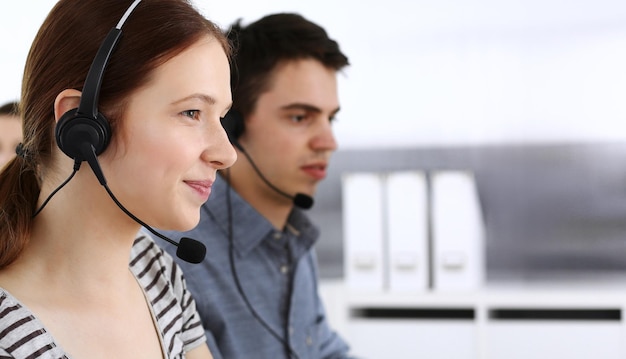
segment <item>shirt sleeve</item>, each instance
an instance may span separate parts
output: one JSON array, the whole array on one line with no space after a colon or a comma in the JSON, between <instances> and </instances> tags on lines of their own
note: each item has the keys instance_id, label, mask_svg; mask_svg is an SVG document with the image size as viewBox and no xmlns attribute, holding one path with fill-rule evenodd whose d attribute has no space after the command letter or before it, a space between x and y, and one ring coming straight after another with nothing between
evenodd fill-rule
<instances>
[{"instance_id":1,"label":"shirt sleeve","mask_svg":"<svg viewBox=\"0 0 626 359\"><path fill-rule=\"evenodd\" d=\"M195 301L189 291L188 291L186 282L183 276L182 271L175 262L174 265L175 267L173 271L178 274L175 283L177 283L176 287L180 288L179 291L182 305L183 327L182 338L184 342L184 351L187 352L197 347L206 341L206 339L200 316L197 310Z\"/></svg>"},{"instance_id":2,"label":"shirt sleeve","mask_svg":"<svg viewBox=\"0 0 626 359\"><path fill-rule=\"evenodd\" d=\"M0 348L0 359L13 359L14 357L7 352L2 348Z\"/></svg>"}]
</instances>

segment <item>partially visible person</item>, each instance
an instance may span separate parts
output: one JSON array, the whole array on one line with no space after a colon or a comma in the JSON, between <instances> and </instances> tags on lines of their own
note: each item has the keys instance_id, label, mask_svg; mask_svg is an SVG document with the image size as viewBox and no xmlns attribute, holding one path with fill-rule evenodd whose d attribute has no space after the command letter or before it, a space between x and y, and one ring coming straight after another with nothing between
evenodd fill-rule
<instances>
[{"instance_id":1,"label":"partially visible person","mask_svg":"<svg viewBox=\"0 0 626 359\"><path fill-rule=\"evenodd\" d=\"M11 159L16 155L15 149L22 139L22 132L21 121L18 112L18 102L10 102L0 106L0 169Z\"/></svg>"},{"instance_id":2,"label":"partially visible person","mask_svg":"<svg viewBox=\"0 0 626 359\"><path fill-rule=\"evenodd\" d=\"M212 359L196 307L178 265L147 236L140 233L141 223L170 230L189 230L198 224L200 207L208 199L217 171L233 164L237 156L220 122L232 103L229 62L230 46L223 33L185 0L59 0L48 15L35 38L26 61L20 103L25 139L17 146L17 154L0 173L0 358L92 358L141 359L167 358Z\"/></svg>"},{"instance_id":3,"label":"partially visible person","mask_svg":"<svg viewBox=\"0 0 626 359\"><path fill-rule=\"evenodd\" d=\"M297 14L281 13L269 15L246 26L237 21L226 31L236 51L231 70L234 106L223 122L238 152L238 160L229 170L221 171L213 187L212 198L202 208L201 221L195 229L182 235L203 241L208 247L208 256L201 264L191 265L180 262L201 314L211 351L216 358L233 359L265 358L336 359L349 357L349 347L341 337L331 328L318 292L318 266L314 248L320 232L300 207L309 207L318 184L325 176L331 155L337 147L331 126L339 109L337 73L348 65L348 59L323 28ZM158 240L172 254L177 248L164 241Z\"/></svg>"}]
</instances>

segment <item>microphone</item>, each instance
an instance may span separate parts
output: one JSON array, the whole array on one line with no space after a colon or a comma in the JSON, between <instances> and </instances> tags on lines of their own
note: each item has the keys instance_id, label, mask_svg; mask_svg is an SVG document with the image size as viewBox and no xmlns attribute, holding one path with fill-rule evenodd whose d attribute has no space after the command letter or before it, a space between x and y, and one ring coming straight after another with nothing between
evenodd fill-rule
<instances>
[{"instance_id":1,"label":"microphone","mask_svg":"<svg viewBox=\"0 0 626 359\"><path fill-rule=\"evenodd\" d=\"M311 196L301 193L297 193L293 196L292 196L281 190L272 184L262 173L258 168L254 162L251 157L239 142L235 140L234 145L241 151L248 160L252 166L255 171L264 182L272 189L279 194L292 200L294 205L302 209L309 209L314 205L314 200Z\"/></svg>"},{"instance_id":2,"label":"microphone","mask_svg":"<svg viewBox=\"0 0 626 359\"><path fill-rule=\"evenodd\" d=\"M86 159L101 185L103 186L111 198L120 209L128 216L156 236L176 246L177 248L176 254L180 259L193 264L198 264L204 260L206 253L206 248L204 244L192 238L184 237L178 243L167 237L159 233L135 216L120 203L108 187L106 180L102 171L93 145L84 141L81 145L81 152Z\"/></svg>"}]
</instances>

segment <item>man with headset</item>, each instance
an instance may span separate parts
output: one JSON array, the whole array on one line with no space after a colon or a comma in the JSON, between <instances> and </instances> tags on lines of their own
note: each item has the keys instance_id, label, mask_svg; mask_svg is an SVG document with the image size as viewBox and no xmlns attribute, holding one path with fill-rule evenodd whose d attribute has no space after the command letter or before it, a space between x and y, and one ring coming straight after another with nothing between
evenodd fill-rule
<instances>
[{"instance_id":1,"label":"man with headset","mask_svg":"<svg viewBox=\"0 0 626 359\"><path fill-rule=\"evenodd\" d=\"M240 359L259 358L348 358L348 346L329 326L318 292L317 262L313 247L320 234L302 209L310 208L317 183L325 177L330 156L337 147L331 126L339 107L336 73L348 65L348 60L334 40L330 39L324 29L299 15L282 13L269 15L244 27L240 20L230 26L227 33L235 48L235 58L231 65L231 80L234 103L223 124L238 153L238 162L227 171L223 171L212 187L211 200L204 204L199 226L183 235L202 241L207 246L207 257L202 263L193 265L180 261L189 287L196 301L214 358ZM175 252L176 248L162 240L158 242L170 252Z\"/></svg>"}]
</instances>

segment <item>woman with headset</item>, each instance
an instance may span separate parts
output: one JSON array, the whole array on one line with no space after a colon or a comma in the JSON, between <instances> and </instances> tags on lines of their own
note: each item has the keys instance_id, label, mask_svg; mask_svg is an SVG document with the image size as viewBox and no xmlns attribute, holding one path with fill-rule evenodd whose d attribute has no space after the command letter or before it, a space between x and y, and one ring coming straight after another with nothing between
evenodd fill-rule
<instances>
[{"instance_id":1,"label":"woman with headset","mask_svg":"<svg viewBox=\"0 0 626 359\"><path fill-rule=\"evenodd\" d=\"M60 0L48 15L34 41L26 62L20 103L24 137L15 157L0 175L0 357L23 358L211 358L195 306L178 266L148 236L137 234L142 224L173 230L189 230L198 223L200 206L208 199L217 170L231 166L237 156L219 122L231 105L228 43L215 25L199 14L187 0ZM188 239L181 246L181 256L191 261L202 260L197 243Z\"/></svg>"}]
</instances>

